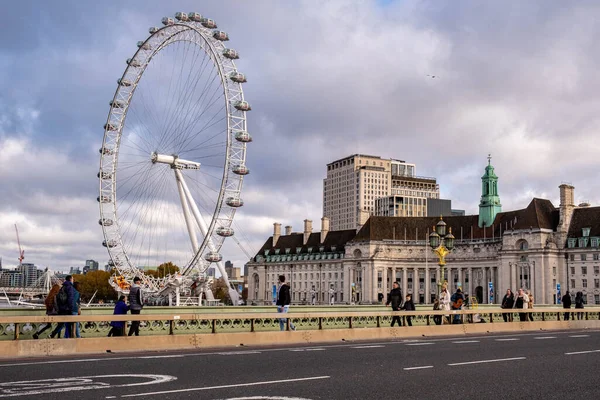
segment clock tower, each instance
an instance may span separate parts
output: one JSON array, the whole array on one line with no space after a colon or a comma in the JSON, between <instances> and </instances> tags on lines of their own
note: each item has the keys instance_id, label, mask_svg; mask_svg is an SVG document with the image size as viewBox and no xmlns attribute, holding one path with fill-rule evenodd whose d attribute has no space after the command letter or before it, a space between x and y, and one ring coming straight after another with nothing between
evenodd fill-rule
<instances>
[{"instance_id":1,"label":"clock tower","mask_svg":"<svg viewBox=\"0 0 600 400\"><path fill-rule=\"evenodd\" d=\"M487 227L491 226L498 212L501 212L501 205L498 193L498 177L494 172L494 168L491 164L491 155L488 155L488 164L485 169L485 173L482 177L482 193L479 208L479 227Z\"/></svg>"}]
</instances>

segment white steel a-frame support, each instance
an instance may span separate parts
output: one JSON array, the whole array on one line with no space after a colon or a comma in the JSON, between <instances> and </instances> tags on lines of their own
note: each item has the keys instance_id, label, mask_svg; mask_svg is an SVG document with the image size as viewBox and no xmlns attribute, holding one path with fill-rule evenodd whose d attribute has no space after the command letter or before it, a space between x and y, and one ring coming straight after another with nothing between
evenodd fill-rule
<instances>
[{"instance_id":1,"label":"white steel a-frame support","mask_svg":"<svg viewBox=\"0 0 600 400\"><path fill-rule=\"evenodd\" d=\"M208 228L195 202L179 168L173 168L175 172L176 177L187 227L194 249L197 253L198 245L197 238L191 227L191 218L189 214L190 208L195 221L202 235L208 239L207 244L210 251L215 251L215 247L210 237L207 237ZM231 285L226 271L221 261L216 263L216 264L227 286L230 297L234 305L238 305L239 299L239 293Z\"/></svg>"}]
</instances>

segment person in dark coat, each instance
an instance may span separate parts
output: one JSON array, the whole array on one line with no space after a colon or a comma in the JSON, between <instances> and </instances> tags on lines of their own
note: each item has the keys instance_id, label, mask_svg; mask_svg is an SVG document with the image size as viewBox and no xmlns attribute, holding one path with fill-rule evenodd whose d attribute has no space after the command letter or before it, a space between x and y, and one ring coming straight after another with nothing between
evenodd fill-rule
<instances>
[{"instance_id":1,"label":"person in dark coat","mask_svg":"<svg viewBox=\"0 0 600 400\"><path fill-rule=\"evenodd\" d=\"M111 329L108 334L108 337L115 336L124 336L125 332L124 331L125 325L125 321L113 321L109 324L111 325ZM121 295L118 300L114 308L113 315L126 315L129 310L129 306L125 302L125 296Z\"/></svg>"},{"instance_id":2,"label":"person in dark coat","mask_svg":"<svg viewBox=\"0 0 600 400\"><path fill-rule=\"evenodd\" d=\"M433 310L435 311L439 311L440 309L440 304L439 297L436 296L433 306ZM437 325L441 325L442 321L442 316L440 315L437 315L433 316L434 323Z\"/></svg>"},{"instance_id":3,"label":"person in dark coat","mask_svg":"<svg viewBox=\"0 0 600 400\"><path fill-rule=\"evenodd\" d=\"M571 296L569 291L567 291L561 300L562 300L563 308L566 309L570 309L572 304ZM565 312L564 315L564 320L569 320L570 318L570 312Z\"/></svg>"},{"instance_id":4,"label":"person in dark coat","mask_svg":"<svg viewBox=\"0 0 600 400\"><path fill-rule=\"evenodd\" d=\"M74 289L71 275L67 275L59 292L56 296L56 300L58 315L72 315L73 308L74 304ZM50 335L50 339L56 337L60 338L61 332L65 327L67 325L63 322L59 322ZM62 297L60 292L66 293L66 301L62 302L58 299Z\"/></svg>"},{"instance_id":5,"label":"person in dark coat","mask_svg":"<svg viewBox=\"0 0 600 400\"><path fill-rule=\"evenodd\" d=\"M46 314L49 316L58 315L58 307L56 301L56 295L60 290L61 286L58 284L53 285L53 286L45 300ZM50 323L46 323L41 325L40 325L39 329L33 335L33 339L39 339L39 335L48 329L53 325Z\"/></svg>"},{"instance_id":6,"label":"person in dark coat","mask_svg":"<svg viewBox=\"0 0 600 400\"><path fill-rule=\"evenodd\" d=\"M583 293L580 291L576 293L575 304L575 308L578 309L583 309L584 307L584 300ZM577 315L577 319L579 320L583 319L583 314L582 312L578 312Z\"/></svg>"},{"instance_id":7,"label":"person in dark coat","mask_svg":"<svg viewBox=\"0 0 600 400\"><path fill-rule=\"evenodd\" d=\"M141 280L139 277L135 277L133 281L133 285L131 285L128 297L130 310L132 315L139 315L143 307L143 302L141 286L140 287ZM128 336L136 335L134 336L139 336L139 331L140 321L132 321L131 326L128 333Z\"/></svg>"},{"instance_id":8,"label":"person in dark coat","mask_svg":"<svg viewBox=\"0 0 600 400\"><path fill-rule=\"evenodd\" d=\"M514 305L514 295L511 290L512 289L507 289L507 291L502 301L501 306L502 309L512 309ZM503 318L505 322L512 322L513 318L513 315L508 313L503 313Z\"/></svg>"},{"instance_id":9,"label":"person in dark coat","mask_svg":"<svg viewBox=\"0 0 600 400\"><path fill-rule=\"evenodd\" d=\"M278 313L287 313L289 309L291 302L290 288L288 284L285 283L285 276L280 274L279 279L280 286L277 292L277 297L276 304ZM280 318L280 330L284 331L287 320L286 318ZM290 322L290 329L294 331L296 330L296 327Z\"/></svg>"},{"instance_id":10,"label":"person in dark coat","mask_svg":"<svg viewBox=\"0 0 600 400\"><path fill-rule=\"evenodd\" d=\"M386 306L391 305L393 311L400 311L402 302L402 295L401 291L397 282L393 282L393 287L387 297ZM400 316L394 315L391 322L391 327L393 327L397 321L398 326L402 326Z\"/></svg>"},{"instance_id":11,"label":"person in dark coat","mask_svg":"<svg viewBox=\"0 0 600 400\"><path fill-rule=\"evenodd\" d=\"M407 311L415 311L415 306L412 300L412 298L411 294L406 294L406 299L401 309ZM412 327L412 316L408 315L406 317L405 315L407 325Z\"/></svg>"},{"instance_id":12,"label":"person in dark coat","mask_svg":"<svg viewBox=\"0 0 600 400\"><path fill-rule=\"evenodd\" d=\"M461 310L464 302L464 296L462 292L461 288L457 288L456 292L451 296L451 306L452 310ZM460 314L456 314L453 319L453 324L458 324L462 323Z\"/></svg>"}]
</instances>

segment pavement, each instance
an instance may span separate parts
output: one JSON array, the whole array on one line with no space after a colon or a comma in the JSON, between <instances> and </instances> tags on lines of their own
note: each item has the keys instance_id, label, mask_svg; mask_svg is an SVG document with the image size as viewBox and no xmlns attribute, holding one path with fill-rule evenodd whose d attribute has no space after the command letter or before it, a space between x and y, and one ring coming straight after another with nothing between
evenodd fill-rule
<instances>
[{"instance_id":1,"label":"pavement","mask_svg":"<svg viewBox=\"0 0 600 400\"><path fill-rule=\"evenodd\" d=\"M245 399L433 399L537 399L600 398L597 375L600 364L600 331L587 330L457 337L411 340L400 339L374 342L342 342L336 344L301 346L242 347L224 350L106 354L101 356L7 360L0 361L0 398L8 397L28 399Z\"/></svg>"}]
</instances>

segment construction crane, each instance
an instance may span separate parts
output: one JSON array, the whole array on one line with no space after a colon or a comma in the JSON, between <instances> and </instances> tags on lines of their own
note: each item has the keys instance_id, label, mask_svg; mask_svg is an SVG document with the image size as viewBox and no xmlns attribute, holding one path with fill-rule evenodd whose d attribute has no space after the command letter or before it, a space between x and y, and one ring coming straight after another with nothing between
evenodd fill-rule
<instances>
[{"instance_id":1,"label":"construction crane","mask_svg":"<svg viewBox=\"0 0 600 400\"><path fill-rule=\"evenodd\" d=\"M18 261L19 259L19 265L21 265L23 260L24 260L24 250L21 249L20 241L19 236L17 225L18 224L15 224L15 228L16 234L19 250L19 256Z\"/></svg>"}]
</instances>

